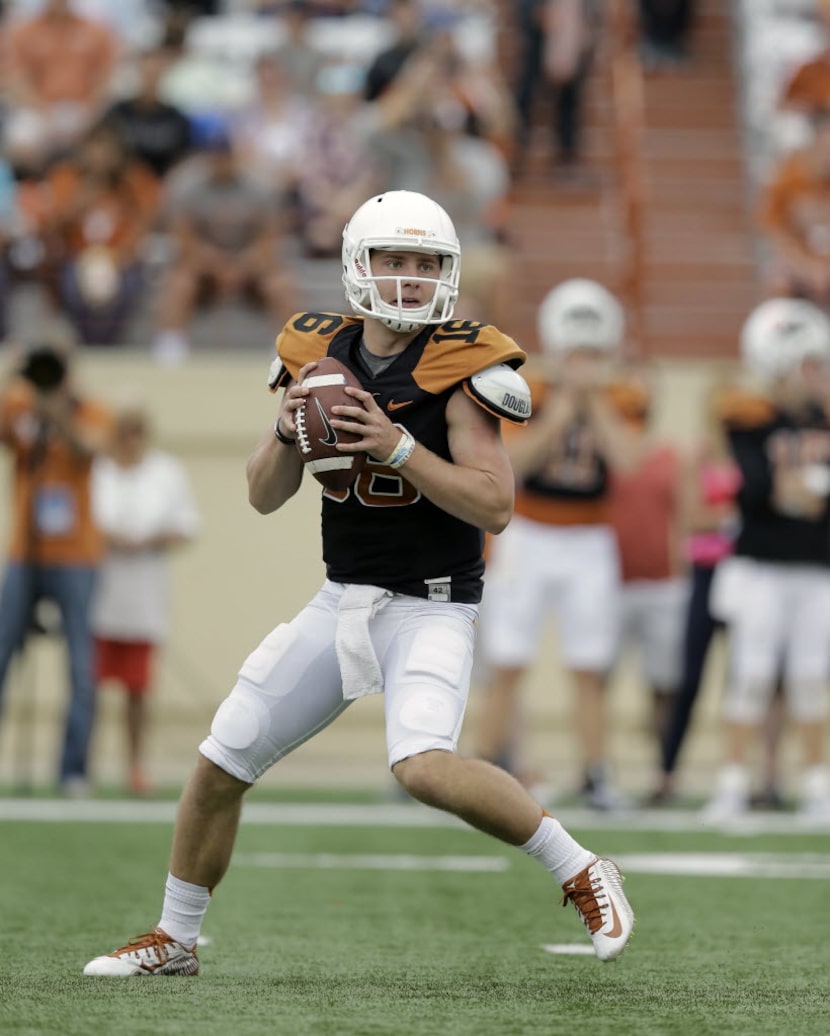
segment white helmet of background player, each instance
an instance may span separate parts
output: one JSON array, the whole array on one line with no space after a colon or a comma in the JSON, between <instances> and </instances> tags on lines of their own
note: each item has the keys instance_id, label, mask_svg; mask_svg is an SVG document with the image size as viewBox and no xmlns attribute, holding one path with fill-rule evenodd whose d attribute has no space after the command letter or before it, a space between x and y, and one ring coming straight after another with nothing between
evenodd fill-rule
<instances>
[{"instance_id":1,"label":"white helmet of background player","mask_svg":"<svg viewBox=\"0 0 830 1036\"><path fill-rule=\"evenodd\" d=\"M545 351L553 355L559 355L578 348L592 348L614 353L620 349L623 341L625 322L622 306L610 291L595 281L583 278L575 278L564 281L551 290L543 300L538 310L537 321L539 340Z\"/></svg>"},{"instance_id":2,"label":"white helmet of background player","mask_svg":"<svg viewBox=\"0 0 830 1036\"><path fill-rule=\"evenodd\" d=\"M427 324L438 324L451 318L458 297L460 273L460 244L452 221L444 209L425 195L408 191L390 191L372 198L359 207L344 229L342 250L343 278L347 300L356 313L376 318L395 332L407 333ZM426 279L438 286L427 305L412 309L400 305L400 283L398 284L398 304L383 302L377 283L390 277L377 278L372 274L370 260L372 250L421 252L442 257L440 277L436 283L432 278Z\"/></svg>"},{"instance_id":3,"label":"white helmet of background player","mask_svg":"<svg viewBox=\"0 0 830 1036\"><path fill-rule=\"evenodd\" d=\"M830 320L818 306L806 300L784 297L765 300L751 312L741 329L740 344L742 357L750 370L763 381L771 382L796 370L805 359L830 360Z\"/></svg>"}]
</instances>

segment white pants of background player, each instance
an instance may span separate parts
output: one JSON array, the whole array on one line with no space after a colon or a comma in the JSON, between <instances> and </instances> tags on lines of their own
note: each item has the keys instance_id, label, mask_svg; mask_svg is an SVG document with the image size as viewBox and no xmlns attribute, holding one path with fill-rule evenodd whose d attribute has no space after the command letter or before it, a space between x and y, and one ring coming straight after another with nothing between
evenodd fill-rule
<instances>
[{"instance_id":1,"label":"white pants of background player","mask_svg":"<svg viewBox=\"0 0 830 1036\"><path fill-rule=\"evenodd\" d=\"M552 526L516 516L502 534L492 540L486 575L482 612L480 648L485 667L527 668L535 661L544 624L549 615L555 615L560 657L566 669L606 673L613 664L617 647L620 616L620 582L618 553L614 532L607 526Z\"/></svg>"},{"instance_id":2,"label":"white pants of background player","mask_svg":"<svg viewBox=\"0 0 830 1036\"><path fill-rule=\"evenodd\" d=\"M775 564L740 558L740 582L733 587L723 617L728 621L730 648L730 672L724 710L727 720L747 724L762 723L778 679L781 675L790 713L800 723L820 722L827 714L828 696L827 687L830 676L830 571L821 566Z\"/></svg>"},{"instance_id":3,"label":"white pants of background player","mask_svg":"<svg viewBox=\"0 0 830 1036\"><path fill-rule=\"evenodd\" d=\"M252 783L280 759L328 725L347 708L335 644L338 608L345 586L327 581L315 597L291 622L277 626L242 664L234 690L216 711L210 734L200 745L200 752L223 770L245 782ZM390 767L408 757L433 749L455 751L468 697L478 606L437 602L395 594L369 622L369 634L383 677L388 760Z\"/></svg>"},{"instance_id":4,"label":"white pants of background player","mask_svg":"<svg viewBox=\"0 0 830 1036\"><path fill-rule=\"evenodd\" d=\"M689 589L688 581L682 577L662 580L633 580L622 585L620 653L627 647L635 645L638 650L640 667L644 680L650 688L666 693L678 691L683 671L683 646Z\"/></svg>"}]
</instances>

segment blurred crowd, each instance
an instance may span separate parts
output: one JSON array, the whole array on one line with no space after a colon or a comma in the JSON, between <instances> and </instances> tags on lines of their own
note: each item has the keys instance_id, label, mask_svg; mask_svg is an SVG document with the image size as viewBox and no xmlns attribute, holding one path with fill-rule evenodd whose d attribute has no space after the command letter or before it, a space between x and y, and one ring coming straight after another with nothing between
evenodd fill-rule
<instances>
[{"instance_id":1,"label":"blurred crowd","mask_svg":"<svg viewBox=\"0 0 830 1036\"><path fill-rule=\"evenodd\" d=\"M466 255L460 313L509 327L511 318L510 189L526 165L531 128L541 120L550 124L551 185L586 184L581 128L584 88L603 37L603 6L591 0L528 0L504 5L490 0L277 0L255 3L134 0L116 5L93 0L10 0L4 6L0 73L3 149L0 173L0 337L14 336L10 293L21 283L37 286L48 313L70 326L79 342L90 345L142 344L163 362L179 362L189 354L193 317L212 303L233 299L256 307L275 326L307 304L307 261L338 259L343 221L366 196L390 188L425 191L452 212ZM692 7L690 0L640 1L644 59L654 64L684 61ZM129 339L136 312L151 315L143 342ZM511 68L505 68L502 39L510 39Z\"/></svg>"},{"instance_id":2,"label":"blurred crowd","mask_svg":"<svg viewBox=\"0 0 830 1036\"><path fill-rule=\"evenodd\" d=\"M765 246L765 288L770 295L790 295L811 300L827 310L830 305L830 5L824 0L818 0L813 17L816 38L822 42L816 53L797 65L784 82L778 98L778 111L796 119L797 132L789 128L788 135L797 142L782 146L761 188L758 220Z\"/></svg>"},{"instance_id":3,"label":"blurred crowd","mask_svg":"<svg viewBox=\"0 0 830 1036\"><path fill-rule=\"evenodd\" d=\"M210 10L197 17L196 5L142 4L152 25L141 34L69 0L50 0L39 5L14 4L5 17L4 95L6 280L35 279L52 309L70 322L81 343L118 345L139 302L154 308L156 356L172 363L188 353L188 330L196 308L231 296L249 300L263 310L276 328L304 303L291 258L338 258L344 220L365 197L391 186L428 191L452 211L468 258L465 305L487 311L487 319L504 319L504 221L515 114L510 90L486 41L479 53L464 54L454 30L461 14L409 0L375 4L324 4L301 0L258 6L261 42L250 41L243 88L232 98L199 98L199 61L190 40ZM333 54L311 44L311 24L351 14L373 19L376 46L362 55Z\"/></svg>"}]
</instances>

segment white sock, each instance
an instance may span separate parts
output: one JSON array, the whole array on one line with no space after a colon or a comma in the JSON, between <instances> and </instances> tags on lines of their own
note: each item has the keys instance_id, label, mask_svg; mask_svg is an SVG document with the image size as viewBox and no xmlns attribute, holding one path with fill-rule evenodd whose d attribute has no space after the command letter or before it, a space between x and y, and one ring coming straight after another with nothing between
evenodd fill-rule
<instances>
[{"instance_id":1,"label":"white sock","mask_svg":"<svg viewBox=\"0 0 830 1036\"><path fill-rule=\"evenodd\" d=\"M520 847L527 854L538 859L542 864L555 878L562 885L592 862L597 856L584 848L567 833L558 820L545 814L536 832L529 841Z\"/></svg>"},{"instance_id":2,"label":"white sock","mask_svg":"<svg viewBox=\"0 0 830 1036\"><path fill-rule=\"evenodd\" d=\"M180 880L168 872L161 918L159 925L171 938L188 948L192 947L196 944L211 897L210 890L206 887L196 885Z\"/></svg>"}]
</instances>

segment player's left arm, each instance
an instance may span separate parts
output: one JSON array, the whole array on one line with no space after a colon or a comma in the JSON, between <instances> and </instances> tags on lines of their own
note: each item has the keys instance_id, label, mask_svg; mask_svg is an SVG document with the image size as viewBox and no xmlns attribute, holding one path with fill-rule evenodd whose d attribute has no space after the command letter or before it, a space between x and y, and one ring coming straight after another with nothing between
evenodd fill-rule
<instances>
[{"instance_id":1,"label":"player's left arm","mask_svg":"<svg viewBox=\"0 0 830 1036\"><path fill-rule=\"evenodd\" d=\"M456 518L495 534L503 530L511 519L514 497L514 476L500 433L499 420L487 412L458 388L449 399L446 410L447 433L452 462L446 461L416 441L409 457L399 468L402 475L430 501ZM339 448L350 451L362 449L378 460L385 461L394 454L401 438L401 431L378 406L372 395L362 390L347 388L346 392L361 401L363 408L334 407L332 425L362 434L361 441Z\"/></svg>"}]
</instances>

